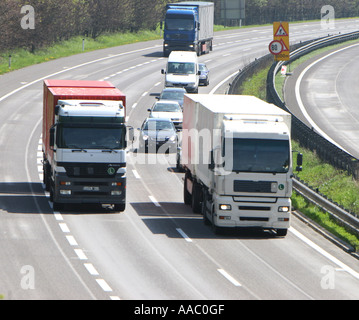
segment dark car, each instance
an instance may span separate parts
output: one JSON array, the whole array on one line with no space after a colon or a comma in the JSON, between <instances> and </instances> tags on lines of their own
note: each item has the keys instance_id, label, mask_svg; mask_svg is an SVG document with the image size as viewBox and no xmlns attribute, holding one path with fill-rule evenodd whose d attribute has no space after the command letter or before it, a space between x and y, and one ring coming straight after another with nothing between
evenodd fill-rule
<instances>
[{"instance_id":1,"label":"dark car","mask_svg":"<svg viewBox=\"0 0 359 320\"><path fill-rule=\"evenodd\" d=\"M147 118L139 129L140 131L139 143L139 147L140 151L158 152L165 153L169 152L172 153L177 152L177 147L178 139L176 129L171 119L165 118Z\"/></svg>"},{"instance_id":2,"label":"dark car","mask_svg":"<svg viewBox=\"0 0 359 320\"><path fill-rule=\"evenodd\" d=\"M208 86L209 84L209 70L205 64L203 63L199 63L199 69L200 73L199 80L199 84L201 84L205 86Z\"/></svg>"},{"instance_id":3,"label":"dark car","mask_svg":"<svg viewBox=\"0 0 359 320\"><path fill-rule=\"evenodd\" d=\"M169 87L171 88L164 88L158 98L160 100L171 100L178 101L178 102L182 108L183 106L184 95L186 92L187 91L183 88L173 87Z\"/></svg>"}]
</instances>

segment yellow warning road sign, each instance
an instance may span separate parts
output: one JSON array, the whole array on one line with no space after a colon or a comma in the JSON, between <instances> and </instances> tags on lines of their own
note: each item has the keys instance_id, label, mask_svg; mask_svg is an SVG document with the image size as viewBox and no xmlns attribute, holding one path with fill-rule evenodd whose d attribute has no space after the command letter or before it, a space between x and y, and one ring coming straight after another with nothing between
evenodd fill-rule
<instances>
[{"instance_id":1,"label":"yellow warning road sign","mask_svg":"<svg viewBox=\"0 0 359 320\"><path fill-rule=\"evenodd\" d=\"M290 49L289 36L289 23L287 22L274 22L273 25L273 36L274 40L276 43L280 42L282 47L282 48L281 52L277 53L275 53L275 60L278 61L288 61L290 58L290 54L289 47Z\"/></svg>"}]
</instances>

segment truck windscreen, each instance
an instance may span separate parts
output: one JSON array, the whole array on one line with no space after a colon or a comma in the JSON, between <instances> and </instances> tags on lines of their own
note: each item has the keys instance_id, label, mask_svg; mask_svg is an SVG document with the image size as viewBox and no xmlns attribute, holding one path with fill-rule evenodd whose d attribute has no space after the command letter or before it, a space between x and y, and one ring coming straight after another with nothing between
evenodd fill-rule
<instances>
[{"instance_id":1,"label":"truck windscreen","mask_svg":"<svg viewBox=\"0 0 359 320\"><path fill-rule=\"evenodd\" d=\"M123 149L125 145L125 127L103 127L97 126L93 127L79 126L79 127L64 125L62 125L57 127L57 136L56 143L58 148L69 149Z\"/></svg>"},{"instance_id":2,"label":"truck windscreen","mask_svg":"<svg viewBox=\"0 0 359 320\"><path fill-rule=\"evenodd\" d=\"M285 140L271 140L249 139L243 139L235 138L233 141L233 172L248 172L271 173L287 173L289 169L290 159L290 148L289 141ZM229 148L228 142L226 148Z\"/></svg>"},{"instance_id":3,"label":"truck windscreen","mask_svg":"<svg viewBox=\"0 0 359 320\"><path fill-rule=\"evenodd\" d=\"M180 30L181 31L189 31L194 30L194 17L191 15L176 15L172 14L166 16L165 25L165 29L171 31L176 31Z\"/></svg>"}]
</instances>

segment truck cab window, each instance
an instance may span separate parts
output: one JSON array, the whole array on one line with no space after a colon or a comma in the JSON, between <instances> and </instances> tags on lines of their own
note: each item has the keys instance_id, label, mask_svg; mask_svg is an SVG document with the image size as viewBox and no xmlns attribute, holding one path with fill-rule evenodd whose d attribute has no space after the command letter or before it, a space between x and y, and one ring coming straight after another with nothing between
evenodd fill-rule
<instances>
[{"instance_id":1,"label":"truck cab window","mask_svg":"<svg viewBox=\"0 0 359 320\"><path fill-rule=\"evenodd\" d=\"M194 22L193 17L190 16L187 20L186 17L182 15L176 16L178 15L168 15L166 19L166 21L165 28L170 31L181 30L185 31L189 31L193 30L195 25Z\"/></svg>"},{"instance_id":2,"label":"truck cab window","mask_svg":"<svg viewBox=\"0 0 359 320\"><path fill-rule=\"evenodd\" d=\"M70 148L93 149L121 149L124 144L124 133L122 129L118 128L105 128L101 127L97 128L91 127L74 127L60 126L58 129L58 137L57 142L59 148L72 149Z\"/></svg>"},{"instance_id":3,"label":"truck cab window","mask_svg":"<svg viewBox=\"0 0 359 320\"><path fill-rule=\"evenodd\" d=\"M289 169L290 157L290 147L287 140L274 140L240 139L233 139L233 171L238 172L250 172L287 173Z\"/></svg>"}]
</instances>

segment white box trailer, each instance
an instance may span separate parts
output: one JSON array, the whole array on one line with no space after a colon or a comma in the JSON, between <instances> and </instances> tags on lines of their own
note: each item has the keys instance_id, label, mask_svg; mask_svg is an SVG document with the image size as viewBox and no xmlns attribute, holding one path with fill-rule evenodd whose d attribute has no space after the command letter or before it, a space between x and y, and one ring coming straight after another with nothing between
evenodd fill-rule
<instances>
[{"instance_id":1,"label":"white box trailer","mask_svg":"<svg viewBox=\"0 0 359 320\"><path fill-rule=\"evenodd\" d=\"M181 164L185 171L184 192L184 203L192 205L194 212L203 214L205 222L210 222L216 232L221 227L254 227L276 230L278 235L285 236L290 224L292 185L292 178L293 174L291 144L291 115L278 107L251 96L229 95L200 95L185 95L183 112L182 153Z\"/></svg>"}]
</instances>

